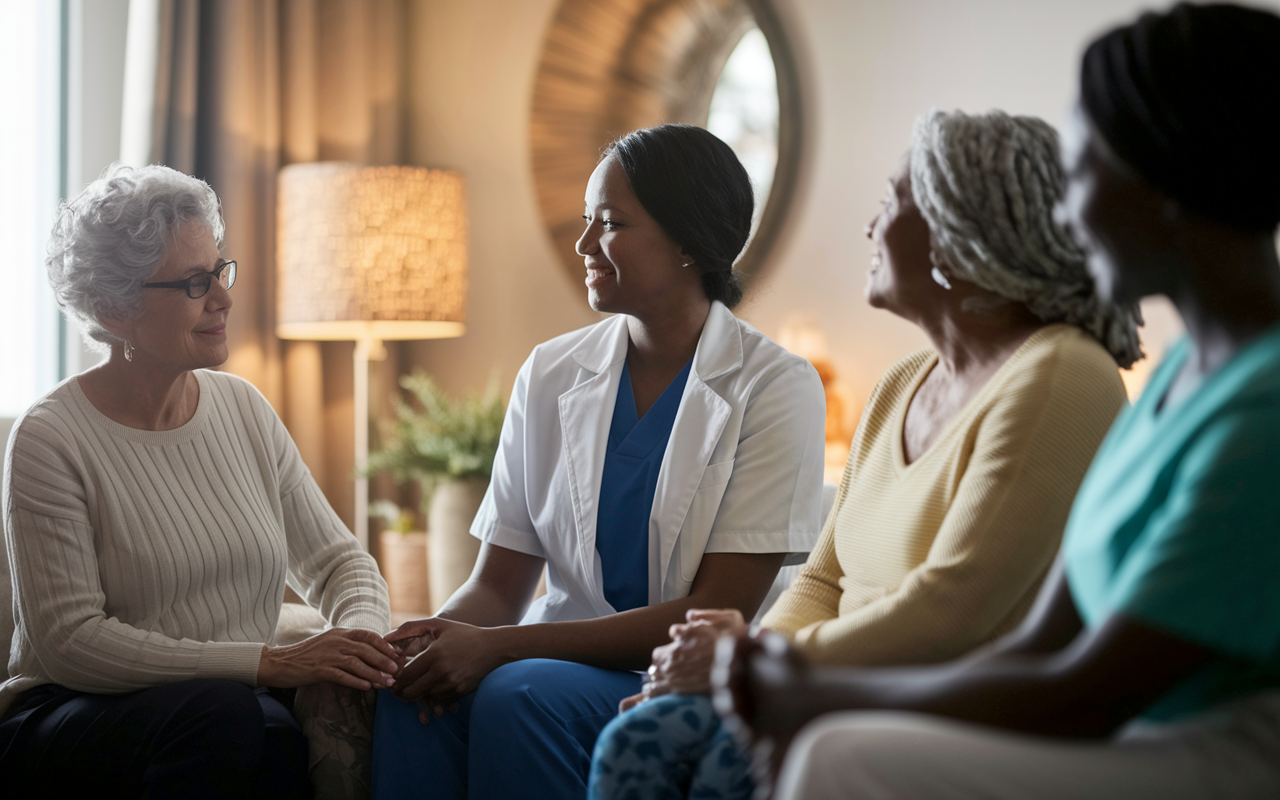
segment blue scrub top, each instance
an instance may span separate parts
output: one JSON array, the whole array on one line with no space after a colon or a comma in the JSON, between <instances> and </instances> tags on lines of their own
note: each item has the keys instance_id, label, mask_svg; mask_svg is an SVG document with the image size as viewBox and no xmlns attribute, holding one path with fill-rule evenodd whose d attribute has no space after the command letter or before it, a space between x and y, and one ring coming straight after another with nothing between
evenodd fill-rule
<instances>
[{"instance_id":1,"label":"blue scrub top","mask_svg":"<svg viewBox=\"0 0 1280 800\"><path fill-rule=\"evenodd\" d=\"M638 417L629 369L624 362L609 433L600 489L596 544L602 567L605 599L619 612L649 605L649 522L662 461L691 367L690 360L642 418Z\"/></svg>"},{"instance_id":2,"label":"blue scrub top","mask_svg":"<svg viewBox=\"0 0 1280 800\"><path fill-rule=\"evenodd\" d=\"M1149 720L1168 720L1204 711L1217 703L1280 686L1280 459L1280 332L1279 328L1251 343L1187 398L1171 408L1157 408L1191 351L1187 339L1173 348L1133 407L1120 416L1100 449L1076 497L1064 538L1065 573L1077 607L1089 628L1101 625L1113 614L1122 614L1182 639L1205 646L1215 654L1212 660L1142 713Z\"/></svg>"}]
</instances>

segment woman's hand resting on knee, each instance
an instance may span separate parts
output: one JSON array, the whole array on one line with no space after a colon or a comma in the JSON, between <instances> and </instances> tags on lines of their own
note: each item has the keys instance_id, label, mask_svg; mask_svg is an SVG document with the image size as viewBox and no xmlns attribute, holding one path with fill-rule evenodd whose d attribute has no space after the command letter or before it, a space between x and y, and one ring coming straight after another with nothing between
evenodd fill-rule
<instances>
[{"instance_id":1,"label":"woman's hand resting on knee","mask_svg":"<svg viewBox=\"0 0 1280 800\"><path fill-rule=\"evenodd\" d=\"M370 631L338 628L329 630L298 643L281 647L264 646L258 672L257 685L278 688L294 688L327 681L358 690L387 687L394 684L393 675L401 669L395 649L380 636Z\"/></svg>"},{"instance_id":2,"label":"woman's hand resting on knee","mask_svg":"<svg viewBox=\"0 0 1280 800\"><path fill-rule=\"evenodd\" d=\"M722 636L737 636L747 633L747 626L741 612L735 609L694 609L687 612L685 623L672 625L670 629L671 642L654 649L653 658L643 692L621 700L619 711L624 712L647 699L670 693L693 695L705 695L710 693L710 674L715 655L716 641Z\"/></svg>"}]
</instances>

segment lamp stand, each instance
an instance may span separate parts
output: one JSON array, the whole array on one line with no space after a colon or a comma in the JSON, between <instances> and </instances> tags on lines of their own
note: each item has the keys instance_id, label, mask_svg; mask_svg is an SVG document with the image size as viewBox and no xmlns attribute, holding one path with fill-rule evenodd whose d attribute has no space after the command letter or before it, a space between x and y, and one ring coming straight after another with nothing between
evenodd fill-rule
<instances>
[{"instance_id":1,"label":"lamp stand","mask_svg":"<svg viewBox=\"0 0 1280 800\"><path fill-rule=\"evenodd\" d=\"M386 360L387 354L381 339L357 339L354 348L354 460L355 466L354 533L362 548L369 550L369 497L367 471L369 444L369 362Z\"/></svg>"}]
</instances>

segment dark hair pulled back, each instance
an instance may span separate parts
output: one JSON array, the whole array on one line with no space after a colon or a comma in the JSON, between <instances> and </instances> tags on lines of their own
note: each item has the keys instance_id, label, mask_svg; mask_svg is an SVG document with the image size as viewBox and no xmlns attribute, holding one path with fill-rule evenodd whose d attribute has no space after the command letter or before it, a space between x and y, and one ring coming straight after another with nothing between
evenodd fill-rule
<instances>
[{"instance_id":1,"label":"dark hair pulled back","mask_svg":"<svg viewBox=\"0 0 1280 800\"><path fill-rule=\"evenodd\" d=\"M1164 12L1150 12L1097 38L1087 49L1081 66L1081 103L1086 114L1112 150L1148 182L1188 208L1218 222L1250 232L1272 232L1280 222L1280 148L1275 140L1280 129L1280 17L1268 11L1226 4L1196 5L1181 3Z\"/></svg>"},{"instance_id":2,"label":"dark hair pulled back","mask_svg":"<svg viewBox=\"0 0 1280 800\"><path fill-rule=\"evenodd\" d=\"M732 265L746 244L750 233L754 203L753 189L746 171L730 147L705 129L685 124L666 124L631 132L609 144L602 157L616 157L641 205L685 254L692 258L701 275L702 288L707 298L732 308L742 299L742 289Z\"/></svg>"}]
</instances>

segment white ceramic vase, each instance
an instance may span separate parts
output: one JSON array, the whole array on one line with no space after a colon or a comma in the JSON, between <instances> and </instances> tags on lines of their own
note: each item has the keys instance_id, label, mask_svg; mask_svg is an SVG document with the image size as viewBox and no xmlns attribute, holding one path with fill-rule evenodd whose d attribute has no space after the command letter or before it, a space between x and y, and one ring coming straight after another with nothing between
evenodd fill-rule
<instances>
[{"instance_id":1,"label":"white ceramic vase","mask_svg":"<svg viewBox=\"0 0 1280 800\"><path fill-rule=\"evenodd\" d=\"M428 519L428 564L431 612L437 612L448 599L470 576L480 548L480 541L469 534L470 526L479 508L487 486L487 480L476 478L440 483L434 491Z\"/></svg>"}]
</instances>

